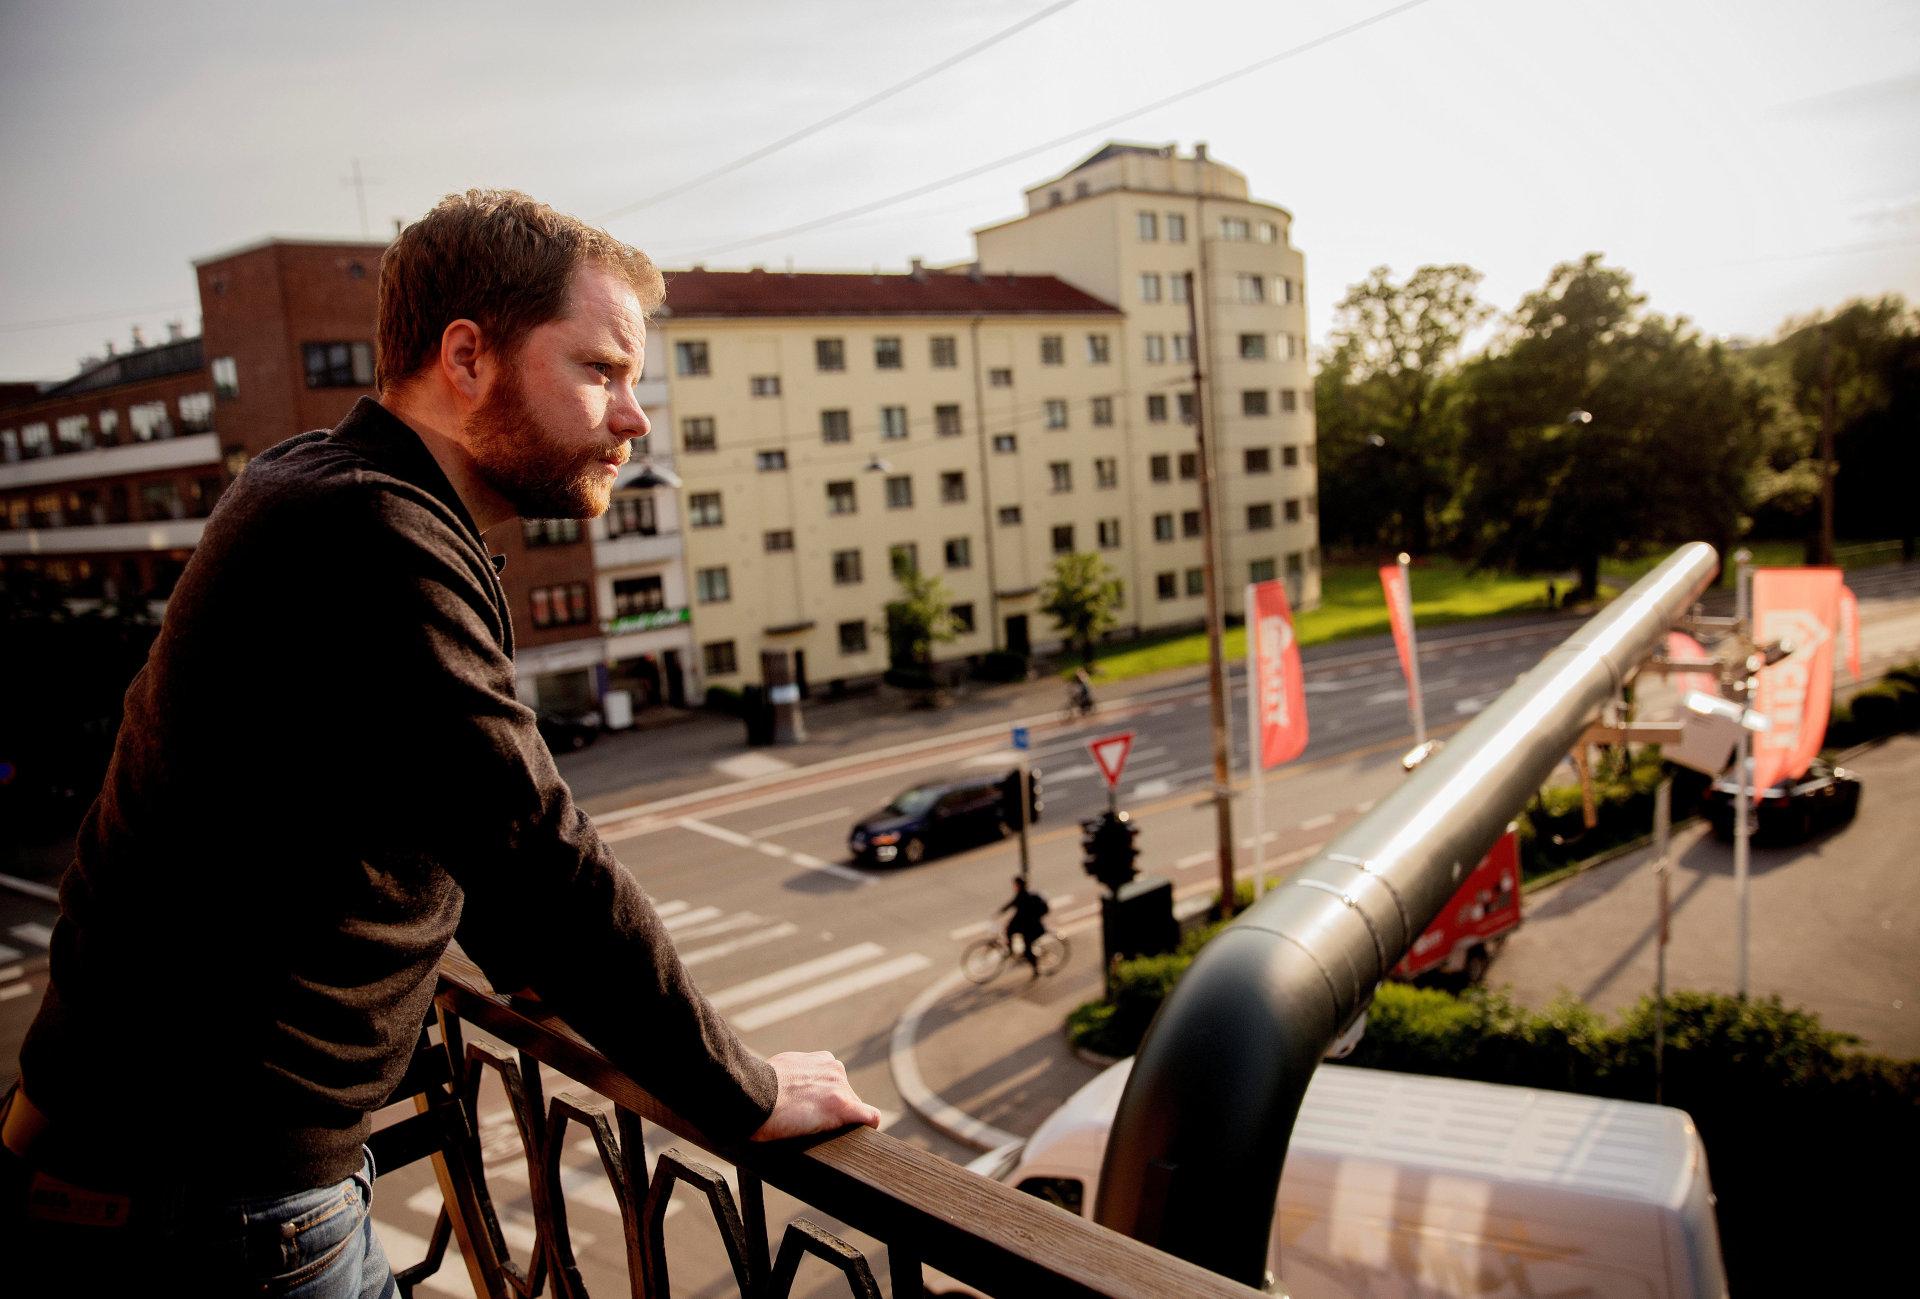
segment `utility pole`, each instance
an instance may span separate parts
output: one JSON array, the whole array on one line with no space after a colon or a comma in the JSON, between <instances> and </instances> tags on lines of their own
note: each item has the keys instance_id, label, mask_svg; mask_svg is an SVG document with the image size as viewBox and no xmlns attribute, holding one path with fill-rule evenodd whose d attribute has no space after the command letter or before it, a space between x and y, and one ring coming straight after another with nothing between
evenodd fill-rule
<instances>
[{"instance_id":1,"label":"utility pole","mask_svg":"<svg viewBox=\"0 0 1920 1299\"><path fill-rule=\"evenodd\" d=\"M1750 823L1752 812L1752 734L1743 723L1740 729L1736 754L1736 779L1733 857L1737 897L1737 935L1736 992L1741 1001L1748 996ZM1736 552L1736 635L1748 648L1738 671L1739 701L1743 713L1752 706L1754 679L1752 658L1755 633L1751 620L1750 583L1751 553L1744 548Z\"/></svg>"},{"instance_id":2,"label":"utility pole","mask_svg":"<svg viewBox=\"0 0 1920 1299\"><path fill-rule=\"evenodd\" d=\"M1817 545L1816 564L1830 567L1834 562L1834 403L1833 366L1830 342L1830 325L1824 321L1820 327L1820 341L1822 380L1821 456L1822 460L1820 531Z\"/></svg>"},{"instance_id":3,"label":"utility pole","mask_svg":"<svg viewBox=\"0 0 1920 1299\"><path fill-rule=\"evenodd\" d=\"M366 204L366 188L367 182L363 176L359 159L355 158L352 162L352 177L344 179L342 183L352 186L356 192L362 239L371 239Z\"/></svg>"},{"instance_id":4,"label":"utility pole","mask_svg":"<svg viewBox=\"0 0 1920 1299\"><path fill-rule=\"evenodd\" d=\"M1203 570L1209 661L1209 694L1215 803L1222 915L1232 915L1235 910L1234 881L1234 846L1231 805L1231 784L1220 578L1216 565L1217 535L1213 505L1213 476L1206 430L1206 407L1203 397L1205 377L1198 340L1196 276L1185 271L1192 360L1192 391L1203 546ZM1204 229L1195 232L1204 247Z\"/></svg>"}]
</instances>

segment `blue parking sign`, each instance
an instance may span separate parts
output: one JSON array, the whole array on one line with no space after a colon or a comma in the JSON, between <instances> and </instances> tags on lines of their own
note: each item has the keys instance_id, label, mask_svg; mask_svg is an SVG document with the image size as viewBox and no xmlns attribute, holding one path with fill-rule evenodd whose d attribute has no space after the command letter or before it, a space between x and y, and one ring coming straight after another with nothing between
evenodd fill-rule
<instances>
[{"instance_id":1,"label":"blue parking sign","mask_svg":"<svg viewBox=\"0 0 1920 1299\"><path fill-rule=\"evenodd\" d=\"M1012 747L1016 750L1025 751L1030 749L1029 729L1024 726L1017 726L1012 729Z\"/></svg>"}]
</instances>

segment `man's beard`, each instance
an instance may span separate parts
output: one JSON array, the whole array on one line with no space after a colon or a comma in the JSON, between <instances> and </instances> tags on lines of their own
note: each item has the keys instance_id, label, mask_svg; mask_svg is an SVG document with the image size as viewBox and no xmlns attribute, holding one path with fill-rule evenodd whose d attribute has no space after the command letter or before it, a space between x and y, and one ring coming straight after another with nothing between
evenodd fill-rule
<instances>
[{"instance_id":1,"label":"man's beard","mask_svg":"<svg viewBox=\"0 0 1920 1299\"><path fill-rule=\"evenodd\" d=\"M516 367L510 358L501 370L485 402L467 418L465 429L470 453L482 478L525 519L589 519L604 513L610 504L611 483L602 466L608 451L596 446L573 451L547 435L525 400Z\"/></svg>"}]
</instances>

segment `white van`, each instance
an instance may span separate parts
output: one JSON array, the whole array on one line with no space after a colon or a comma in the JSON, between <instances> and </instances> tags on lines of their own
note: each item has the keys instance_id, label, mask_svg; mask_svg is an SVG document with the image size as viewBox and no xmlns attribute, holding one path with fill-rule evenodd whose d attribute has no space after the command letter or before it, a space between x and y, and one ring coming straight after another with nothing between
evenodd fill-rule
<instances>
[{"instance_id":1,"label":"white van","mask_svg":"<svg viewBox=\"0 0 1920 1299\"><path fill-rule=\"evenodd\" d=\"M1689 1117L1678 1109L1549 1091L1405 1074L1328 1063L1314 1073L1292 1134L1281 1182L1270 1255L1282 1291L1296 1299L1350 1296L1404 1299L1433 1296L1659 1296L1723 1299L1727 1292L1703 1147ZM970 1168L1090 1217L1106 1142L1132 1061L1115 1064L1078 1091L1026 1141L998 1148L974 1161Z\"/></svg>"}]
</instances>

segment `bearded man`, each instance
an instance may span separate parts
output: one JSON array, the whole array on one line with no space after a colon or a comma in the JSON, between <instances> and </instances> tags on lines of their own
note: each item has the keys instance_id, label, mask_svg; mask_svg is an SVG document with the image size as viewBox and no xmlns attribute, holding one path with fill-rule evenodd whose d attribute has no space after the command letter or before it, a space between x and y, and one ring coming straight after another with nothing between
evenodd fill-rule
<instances>
[{"instance_id":1,"label":"bearded man","mask_svg":"<svg viewBox=\"0 0 1920 1299\"><path fill-rule=\"evenodd\" d=\"M130 690L106 783L82 825L52 941L51 986L21 1050L21 1079L0 1122L0 1264L15 1281L44 1267L54 1293L392 1295L395 1283L371 1226L370 1119L399 1084L433 994L436 964L455 936L500 988L529 988L657 1096L717 1140L772 1139L879 1121L826 1052L753 1056L690 981L651 903L575 805L514 686L512 621L485 534L517 518L593 518L606 510L619 468L649 424L637 400L649 311L663 300L663 279L644 254L516 192L474 191L450 197L398 236L381 261L376 399L364 398L334 430L300 434L254 460L225 493L169 604L159 638Z\"/></svg>"}]
</instances>

